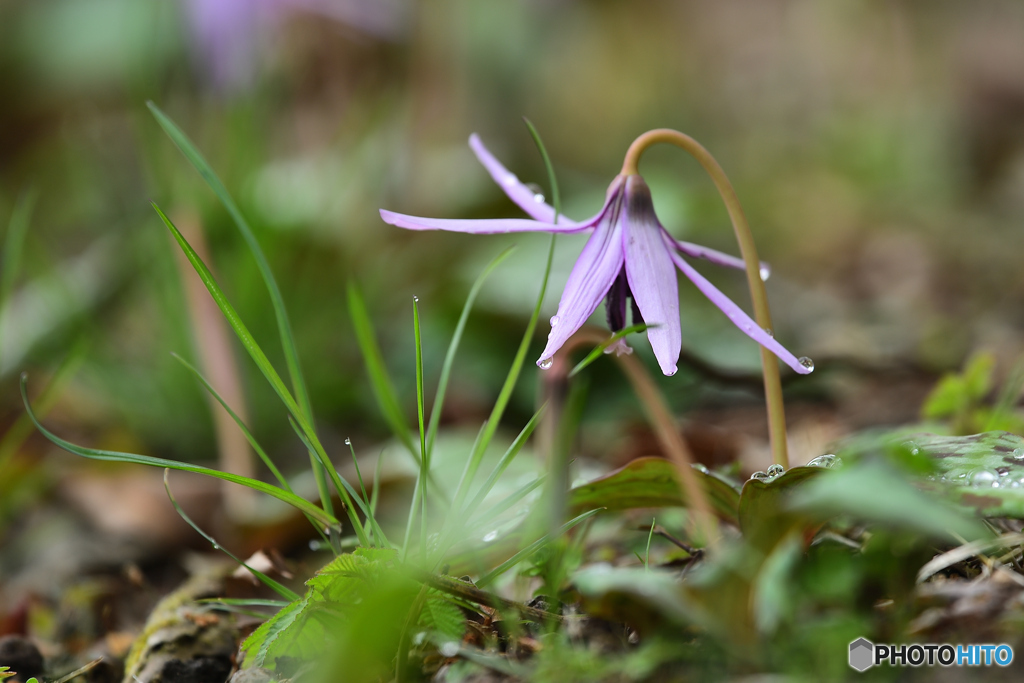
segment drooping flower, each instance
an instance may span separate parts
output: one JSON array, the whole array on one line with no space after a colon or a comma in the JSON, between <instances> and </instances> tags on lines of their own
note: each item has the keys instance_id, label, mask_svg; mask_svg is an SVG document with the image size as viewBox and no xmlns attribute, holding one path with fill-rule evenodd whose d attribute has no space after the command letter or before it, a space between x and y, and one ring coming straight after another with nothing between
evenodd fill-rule
<instances>
[{"instance_id":1,"label":"drooping flower","mask_svg":"<svg viewBox=\"0 0 1024 683\"><path fill-rule=\"evenodd\" d=\"M627 301L632 300L633 323L647 323L647 336L664 375L674 375L682 345L676 267L747 336L765 347L798 373L808 374L813 367L807 359L798 359L688 263L682 256L701 258L718 265L743 269L743 260L705 247L674 239L656 217L649 187L638 173L617 174L608 189L604 205L596 215L579 223L555 214L554 209L502 165L473 134L469 142L476 156L503 190L532 219L490 219L472 220L414 217L381 209L381 219L390 224L411 230L443 230L480 234L521 232L592 233L571 272L551 324L547 344L537 363L542 368L548 367L554 354L586 321L603 300L607 302L609 326L613 332L625 328ZM767 264L761 264L762 278L767 277Z\"/></svg>"}]
</instances>

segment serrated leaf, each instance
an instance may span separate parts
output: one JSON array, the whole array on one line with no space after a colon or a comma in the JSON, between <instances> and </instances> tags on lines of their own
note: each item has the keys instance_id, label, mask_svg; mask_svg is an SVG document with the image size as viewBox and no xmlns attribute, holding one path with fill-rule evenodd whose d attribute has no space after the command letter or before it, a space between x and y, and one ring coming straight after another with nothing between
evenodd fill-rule
<instances>
[{"instance_id":1,"label":"serrated leaf","mask_svg":"<svg viewBox=\"0 0 1024 683\"><path fill-rule=\"evenodd\" d=\"M436 591L431 591L428 595L420 616L420 625L439 634L450 641L461 641L466 629L465 618L460 608L444 595Z\"/></svg>"}]
</instances>

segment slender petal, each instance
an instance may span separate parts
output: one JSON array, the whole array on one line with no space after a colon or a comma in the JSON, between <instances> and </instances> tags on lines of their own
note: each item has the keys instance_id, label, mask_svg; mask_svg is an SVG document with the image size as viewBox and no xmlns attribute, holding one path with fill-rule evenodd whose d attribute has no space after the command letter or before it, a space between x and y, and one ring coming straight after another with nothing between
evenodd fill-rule
<instances>
[{"instance_id":1,"label":"slender petal","mask_svg":"<svg viewBox=\"0 0 1024 683\"><path fill-rule=\"evenodd\" d=\"M745 263L742 258L737 257L693 243L677 240L665 232L672 245L685 255L694 258L699 258L720 266L742 270L745 270ZM770 265L762 260L760 267L762 273L770 273Z\"/></svg>"},{"instance_id":2,"label":"slender petal","mask_svg":"<svg viewBox=\"0 0 1024 683\"><path fill-rule=\"evenodd\" d=\"M663 373L668 376L675 374L681 347L681 336L677 278L670 255L662 236L663 231L654 213L649 188L639 175L629 176L626 187L624 215L620 220L623 225L623 236L626 274L631 292L645 322L649 325L647 335Z\"/></svg>"},{"instance_id":3,"label":"slender petal","mask_svg":"<svg viewBox=\"0 0 1024 683\"><path fill-rule=\"evenodd\" d=\"M505 168L486 148L481 141L478 135L474 133L469 137L469 144L479 161L486 169L494 180L508 196L515 203L534 219L550 224L554 222L555 216L554 208L545 202L543 196L533 191L520 181L517 176ZM563 216L559 216L557 222L558 226L570 226L578 224Z\"/></svg>"},{"instance_id":4,"label":"slender petal","mask_svg":"<svg viewBox=\"0 0 1024 683\"><path fill-rule=\"evenodd\" d=\"M589 227L575 224L563 226L526 219L441 219L409 216L381 209L379 213L385 222L399 227L414 230L442 230L478 234L487 234L521 232L547 232L566 233L579 232Z\"/></svg>"},{"instance_id":5,"label":"slender petal","mask_svg":"<svg viewBox=\"0 0 1024 683\"><path fill-rule=\"evenodd\" d=\"M707 298L726 314L729 319L745 334L769 350L799 374L807 374L811 372L810 368L806 367L791 353L780 344L741 309L699 273L681 257L670 251L671 257L675 264L694 284ZM667 246L672 247L672 243L666 242Z\"/></svg>"},{"instance_id":6,"label":"slender petal","mask_svg":"<svg viewBox=\"0 0 1024 683\"><path fill-rule=\"evenodd\" d=\"M571 272L561 298L556 315L551 320L552 327L545 348L537 364L543 367L568 338L579 329L603 300L622 268L624 257L622 248L621 229L617 216L619 207L617 202L600 219Z\"/></svg>"}]
</instances>

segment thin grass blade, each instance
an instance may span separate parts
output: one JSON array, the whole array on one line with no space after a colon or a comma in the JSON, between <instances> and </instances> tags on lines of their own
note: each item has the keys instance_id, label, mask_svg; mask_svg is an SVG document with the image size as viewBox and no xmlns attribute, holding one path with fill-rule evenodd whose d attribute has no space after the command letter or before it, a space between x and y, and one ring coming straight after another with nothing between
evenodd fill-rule
<instances>
[{"instance_id":1,"label":"thin grass blade","mask_svg":"<svg viewBox=\"0 0 1024 683\"><path fill-rule=\"evenodd\" d=\"M290 602L300 599L300 596L270 577L250 566L218 543L214 538L203 531L184 511L174 497L169 484L169 475L170 469L165 469L163 480L165 490L169 499L176 511L183 520L205 539L211 543L214 549L223 552L238 564L246 569L262 582Z\"/></svg>"},{"instance_id":2,"label":"thin grass blade","mask_svg":"<svg viewBox=\"0 0 1024 683\"><path fill-rule=\"evenodd\" d=\"M270 484L257 480L196 465L160 458L129 453L88 448L76 445L61 438L44 427L38 419L33 411L27 395L27 375L22 375L21 384L21 392L26 410L36 427L46 438L59 447L74 454L90 459L137 464L197 473L246 486L281 500L316 519L326 526L339 527L340 523L334 516L295 494Z\"/></svg>"},{"instance_id":3,"label":"thin grass blade","mask_svg":"<svg viewBox=\"0 0 1024 683\"><path fill-rule=\"evenodd\" d=\"M636 324L618 331L614 334L606 341L597 346L581 361L570 371L568 377L572 378L595 361L612 345L629 334L642 332L652 327L645 324Z\"/></svg>"}]
</instances>

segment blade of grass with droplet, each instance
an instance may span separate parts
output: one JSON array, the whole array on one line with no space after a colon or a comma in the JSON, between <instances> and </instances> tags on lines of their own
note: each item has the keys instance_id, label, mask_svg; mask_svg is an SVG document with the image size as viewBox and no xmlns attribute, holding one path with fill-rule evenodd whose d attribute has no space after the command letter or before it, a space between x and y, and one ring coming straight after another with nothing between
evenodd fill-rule
<instances>
[{"instance_id":1,"label":"blade of grass with droplet","mask_svg":"<svg viewBox=\"0 0 1024 683\"><path fill-rule=\"evenodd\" d=\"M371 529L378 540L378 544L382 547L390 547L375 517L375 506L371 504L371 500L367 493L353 445L350 439L346 439L346 443L349 447L353 461L361 491L363 504L360 508L365 511L367 518L371 525Z\"/></svg>"},{"instance_id":2,"label":"blade of grass with droplet","mask_svg":"<svg viewBox=\"0 0 1024 683\"><path fill-rule=\"evenodd\" d=\"M396 436L418 462L419 456L413 443L411 433L405 421L394 387L383 360L376 338L373 326L362 297L354 283L350 282L347 288L349 312L375 397L383 415Z\"/></svg>"},{"instance_id":3,"label":"blade of grass with droplet","mask_svg":"<svg viewBox=\"0 0 1024 683\"><path fill-rule=\"evenodd\" d=\"M418 307L418 299L414 297L413 302L413 319L415 350L415 363L417 414L420 444L420 466L417 481L420 492L420 548L425 560L427 531L427 494L426 485L430 472L430 461L426 446L425 417L425 404L421 328Z\"/></svg>"},{"instance_id":4,"label":"blade of grass with droplet","mask_svg":"<svg viewBox=\"0 0 1024 683\"><path fill-rule=\"evenodd\" d=\"M491 273L510 255L515 251L516 246L510 246L504 250L489 263L473 283L464 305L450 343L443 363L438 386L431 412L427 434L426 451L428 455L432 452L439 425L447 388L454 360L472 308L479 293L484 283Z\"/></svg>"},{"instance_id":5,"label":"blade of grass with droplet","mask_svg":"<svg viewBox=\"0 0 1024 683\"><path fill-rule=\"evenodd\" d=\"M85 458L106 461L131 463L196 473L243 485L276 498L313 517L326 526L339 527L340 523L334 516L295 494L265 482L188 463L123 452L95 449L79 446L61 438L44 427L34 413L27 395L27 375L22 375L21 391L27 414L43 436L62 449Z\"/></svg>"},{"instance_id":6,"label":"blade of grass with droplet","mask_svg":"<svg viewBox=\"0 0 1024 683\"><path fill-rule=\"evenodd\" d=\"M300 596L270 577L250 566L218 543L214 538L203 531L185 512L174 497L169 485L169 469L165 469L163 480L165 490L169 499L176 511L183 520L212 545L214 549L223 552L239 565L246 569L262 582L290 602L300 600Z\"/></svg>"},{"instance_id":7,"label":"blade of grass with droplet","mask_svg":"<svg viewBox=\"0 0 1024 683\"><path fill-rule=\"evenodd\" d=\"M198 149L178 126L151 101L146 104L161 127L209 186L231 216L242 235L254 258L270 297L287 366L299 407L308 423L313 425L314 419L308 393L301 369L293 333L280 290L264 253L250 226L224 185ZM312 451L310 455L311 465L322 499L326 493L326 480ZM326 509L332 512L330 498L328 494L325 500L321 500Z\"/></svg>"},{"instance_id":8,"label":"blade of grass with droplet","mask_svg":"<svg viewBox=\"0 0 1024 683\"><path fill-rule=\"evenodd\" d=\"M618 331L614 334L606 341L597 346L581 361L570 371L568 377L572 378L595 361L611 346L619 340L630 334L645 331L651 327L645 324L636 324Z\"/></svg>"},{"instance_id":9,"label":"blade of grass with droplet","mask_svg":"<svg viewBox=\"0 0 1024 683\"><path fill-rule=\"evenodd\" d=\"M559 528L556 534L548 534L533 542L499 565L476 582L477 588L484 588L505 572L530 556L553 539L562 536L577 525L601 511L601 509L589 511L578 516L567 522Z\"/></svg>"},{"instance_id":10,"label":"blade of grass with droplet","mask_svg":"<svg viewBox=\"0 0 1024 683\"><path fill-rule=\"evenodd\" d=\"M363 504L358 494L346 480L340 476L332 461L323 453L321 464L331 480L335 488L344 501L349 512L349 517L360 543L365 546L370 545L364 526L355 513L357 506L369 520L368 511ZM289 422L294 432L310 452L316 453L319 458L324 451L321 446L315 445L310 441L308 436L293 417L289 416Z\"/></svg>"}]
</instances>

